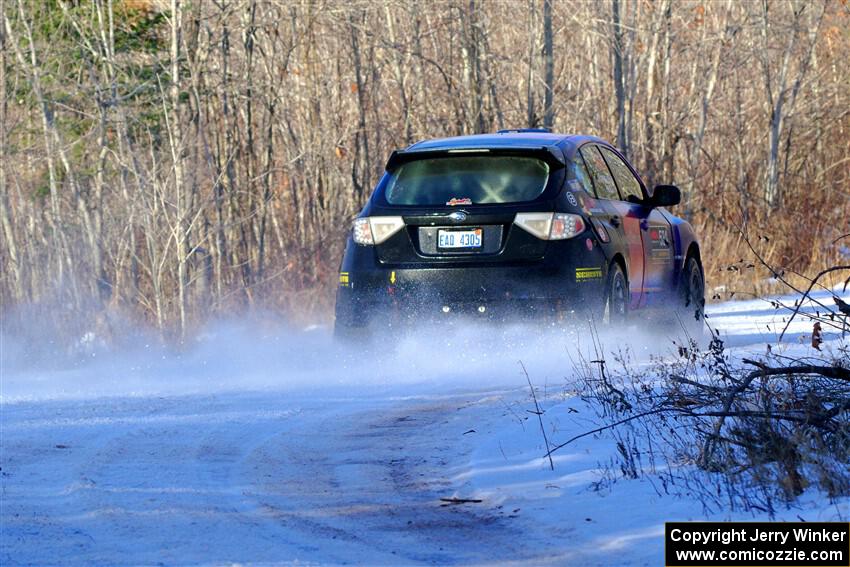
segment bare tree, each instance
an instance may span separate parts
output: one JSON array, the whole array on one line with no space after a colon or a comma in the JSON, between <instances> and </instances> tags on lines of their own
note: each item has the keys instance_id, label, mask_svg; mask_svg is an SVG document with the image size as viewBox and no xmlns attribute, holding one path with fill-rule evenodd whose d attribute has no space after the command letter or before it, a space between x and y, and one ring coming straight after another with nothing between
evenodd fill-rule
<instances>
[{"instance_id":1,"label":"bare tree","mask_svg":"<svg viewBox=\"0 0 850 567\"><path fill-rule=\"evenodd\" d=\"M612 10L611 14L612 28L611 57L613 61L613 80L616 104L617 127L616 140L617 147L621 149L629 157L629 150L627 136L626 103L626 80L624 74L624 59L626 55L624 41L624 35L622 23L622 6L620 0L612 0L611 6Z\"/></svg>"},{"instance_id":2,"label":"bare tree","mask_svg":"<svg viewBox=\"0 0 850 567\"><path fill-rule=\"evenodd\" d=\"M334 300L334 274L350 222L378 180L388 153L417 139L527 126L598 135L618 143L650 183L680 183L686 191L688 215L714 253L706 259L709 287L734 275L719 268L742 257L732 224L741 223L771 238L771 261L799 273L833 263L841 256L850 204L844 190L850 171L846 150L850 102L843 66L850 53L842 32L850 25L850 13L839 2L795 0L752 4L624 0L601 2L534 0L519 3L458 0L432 5L403 0L382 4L366 1L324 9L317 4L231 0L210 2L43 2L4 0L0 61L0 296L4 303L43 302L61 291L63 305L94 319L116 308L178 337L212 314L249 309L258 302L294 317L328 317ZM750 287L766 285L751 271ZM43 308L60 322L64 311Z\"/></svg>"},{"instance_id":3,"label":"bare tree","mask_svg":"<svg viewBox=\"0 0 850 567\"><path fill-rule=\"evenodd\" d=\"M18 303L24 299L24 292L22 274L22 265L12 224L7 172L8 157L7 152L7 125L8 113L7 90L7 78L6 73L7 63L6 29L5 24L0 30L0 219L8 252L8 264L11 270L12 279L10 283L12 300ZM6 0L0 0L0 13L6 14Z\"/></svg>"},{"instance_id":4,"label":"bare tree","mask_svg":"<svg viewBox=\"0 0 850 567\"><path fill-rule=\"evenodd\" d=\"M554 124L554 106L553 102L554 90L554 60L552 10L552 0L543 0L543 12L544 46L543 50L544 66L544 127L551 129Z\"/></svg>"},{"instance_id":5,"label":"bare tree","mask_svg":"<svg viewBox=\"0 0 850 567\"><path fill-rule=\"evenodd\" d=\"M771 28L775 25L770 16L770 3L766 0L762 0L761 45L761 61L765 93L770 113L768 165L765 175L766 179L764 196L769 207L775 208L781 203L779 154L781 138L783 134L787 113L793 112L802 83L809 69L826 7L826 3L821 3L819 7L810 6L806 3L789 0L788 5L791 16L790 28L782 53L779 68L775 71L769 61L769 54L772 47L770 41L773 37ZM791 62L803 34L803 55L799 60L796 72L792 78ZM804 14L816 10L808 25L803 22Z\"/></svg>"}]
</instances>

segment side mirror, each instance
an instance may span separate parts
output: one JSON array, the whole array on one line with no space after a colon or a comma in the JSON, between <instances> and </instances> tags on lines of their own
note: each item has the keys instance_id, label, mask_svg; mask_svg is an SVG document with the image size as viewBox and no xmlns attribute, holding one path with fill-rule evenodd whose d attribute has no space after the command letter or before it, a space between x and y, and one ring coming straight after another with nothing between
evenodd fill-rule
<instances>
[{"instance_id":1,"label":"side mirror","mask_svg":"<svg viewBox=\"0 0 850 567\"><path fill-rule=\"evenodd\" d=\"M678 187L671 185L657 185L654 189L650 202L652 207L667 207L676 205L681 202L681 193Z\"/></svg>"}]
</instances>

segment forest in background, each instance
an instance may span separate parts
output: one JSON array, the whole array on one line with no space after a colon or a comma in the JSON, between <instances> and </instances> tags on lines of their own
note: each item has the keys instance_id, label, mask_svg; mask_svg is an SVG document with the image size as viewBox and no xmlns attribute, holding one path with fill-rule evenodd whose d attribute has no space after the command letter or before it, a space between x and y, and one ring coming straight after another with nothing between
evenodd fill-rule
<instances>
[{"instance_id":1,"label":"forest in background","mask_svg":"<svg viewBox=\"0 0 850 567\"><path fill-rule=\"evenodd\" d=\"M682 188L686 201L673 211L691 220L701 237L710 298L761 293L772 274L751 261L750 245L787 277L819 271L850 255L850 5L846 0L704 1L642 0L390 1L127 0L0 0L0 300L5 328L36 319L73 338L90 331L109 338L131 319L179 339L210 318L263 309L297 321L330 320L339 258L352 219L368 197L391 151L424 138L544 126L558 132L594 134L612 141L641 170L648 185L673 182Z\"/></svg>"}]
</instances>

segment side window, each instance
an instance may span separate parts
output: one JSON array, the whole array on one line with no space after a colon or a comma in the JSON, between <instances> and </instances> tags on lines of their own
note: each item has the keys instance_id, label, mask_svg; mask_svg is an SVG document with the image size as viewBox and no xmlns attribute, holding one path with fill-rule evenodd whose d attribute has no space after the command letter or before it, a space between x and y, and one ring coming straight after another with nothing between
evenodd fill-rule
<instances>
[{"instance_id":1,"label":"side window","mask_svg":"<svg viewBox=\"0 0 850 567\"><path fill-rule=\"evenodd\" d=\"M572 167L575 178L584 190L590 195L594 195L594 190L590 175L585 165L583 160L580 156L576 156L572 161Z\"/></svg>"},{"instance_id":2,"label":"side window","mask_svg":"<svg viewBox=\"0 0 850 567\"><path fill-rule=\"evenodd\" d=\"M592 180L598 198L614 200L620 199L614 180L602 156L596 146L586 145L579 150L584 159L587 170Z\"/></svg>"},{"instance_id":3,"label":"side window","mask_svg":"<svg viewBox=\"0 0 850 567\"><path fill-rule=\"evenodd\" d=\"M607 148L599 147L603 154L615 179L617 184L624 199L627 199L630 195L639 200L643 199L640 183L628 167L619 156Z\"/></svg>"}]
</instances>

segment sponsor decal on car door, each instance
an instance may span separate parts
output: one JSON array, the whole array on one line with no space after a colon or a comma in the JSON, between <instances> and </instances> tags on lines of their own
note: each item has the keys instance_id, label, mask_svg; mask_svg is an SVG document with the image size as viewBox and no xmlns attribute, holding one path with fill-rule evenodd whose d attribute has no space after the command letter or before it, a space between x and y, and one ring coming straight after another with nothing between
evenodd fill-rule
<instances>
[{"instance_id":1,"label":"sponsor decal on car door","mask_svg":"<svg viewBox=\"0 0 850 567\"><path fill-rule=\"evenodd\" d=\"M647 267L644 286L646 292L648 305L657 305L666 300L668 290L674 289L674 268L673 245L670 226L667 220L657 209L653 209L648 215L644 223L646 227L644 232Z\"/></svg>"},{"instance_id":2,"label":"sponsor decal on car door","mask_svg":"<svg viewBox=\"0 0 850 567\"><path fill-rule=\"evenodd\" d=\"M640 297L637 306L656 305L666 299L666 293L673 283L673 258L669 224L665 217L656 209L648 206L642 183L623 157L610 148L601 146L600 150L618 187L621 199L616 205L623 215L626 234L629 243L630 259L638 256L637 247L640 240L640 254L642 261L642 279Z\"/></svg>"},{"instance_id":3,"label":"sponsor decal on car door","mask_svg":"<svg viewBox=\"0 0 850 567\"><path fill-rule=\"evenodd\" d=\"M606 204L615 212L611 217L611 224L620 229L625 237L628 267L628 278L630 294L630 308L635 309L643 305L646 300L644 291L645 265L645 252L641 226L642 220L630 204L622 201L610 201Z\"/></svg>"},{"instance_id":4,"label":"sponsor decal on car door","mask_svg":"<svg viewBox=\"0 0 850 567\"><path fill-rule=\"evenodd\" d=\"M657 305L666 299L666 291L671 289L673 274L673 250L669 224L662 214L656 209L651 209L640 204L619 201L611 203L623 219L623 228L628 246L630 270L629 276L630 290L632 294L632 308Z\"/></svg>"},{"instance_id":5,"label":"sponsor decal on car door","mask_svg":"<svg viewBox=\"0 0 850 567\"><path fill-rule=\"evenodd\" d=\"M582 176L586 174L591 182L598 200L596 204L600 209L593 213L594 223L600 222L604 233L610 233L613 239L614 248L624 254L627 265L626 269L630 295L630 308L637 308L643 303L644 269L644 246L641 231L641 219L632 209L632 205L622 200L612 173L597 146L590 144L582 147L580 151L583 161L577 165L577 173ZM595 224L598 232L600 226Z\"/></svg>"}]
</instances>

